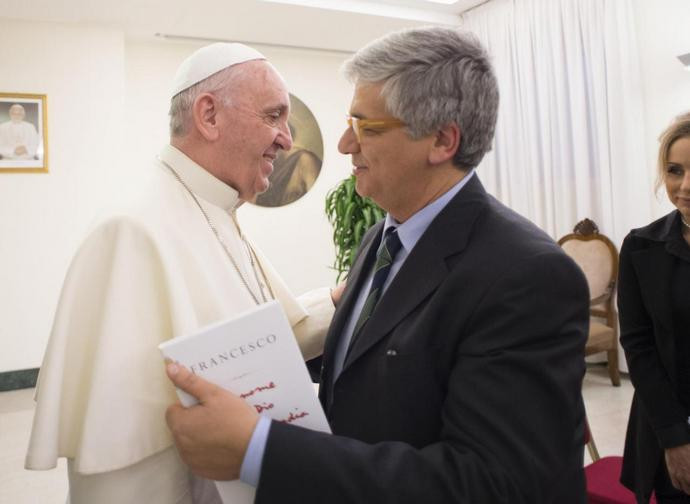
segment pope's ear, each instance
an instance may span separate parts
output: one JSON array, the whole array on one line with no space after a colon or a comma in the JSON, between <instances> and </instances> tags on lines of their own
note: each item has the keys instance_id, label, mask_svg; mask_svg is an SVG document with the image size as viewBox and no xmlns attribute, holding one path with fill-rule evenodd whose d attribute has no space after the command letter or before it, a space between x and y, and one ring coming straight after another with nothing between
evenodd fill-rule
<instances>
[{"instance_id":1,"label":"pope's ear","mask_svg":"<svg viewBox=\"0 0 690 504\"><path fill-rule=\"evenodd\" d=\"M217 97L209 93L202 93L193 101L192 110L193 121L196 128L200 135L208 141L213 141L217 139L219 135L219 130L217 121L220 108L220 104Z\"/></svg>"},{"instance_id":2,"label":"pope's ear","mask_svg":"<svg viewBox=\"0 0 690 504\"><path fill-rule=\"evenodd\" d=\"M429 161L432 165L441 164L453 158L459 148L461 139L461 132L459 126L454 122L443 126L436 132L429 153Z\"/></svg>"}]
</instances>

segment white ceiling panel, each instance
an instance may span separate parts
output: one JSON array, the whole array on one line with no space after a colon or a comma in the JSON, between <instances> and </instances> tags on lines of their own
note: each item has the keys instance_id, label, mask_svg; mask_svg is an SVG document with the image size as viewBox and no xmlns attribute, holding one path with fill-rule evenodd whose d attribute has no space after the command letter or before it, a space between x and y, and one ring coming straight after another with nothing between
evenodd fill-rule
<instances>
[{"instance_id":1,"label":"white ceiling panel","mask_svg":"<svg viewBox=\"0 0 690 504\"><path fill-rule=\"evenodd\" d=\"M122 30L130 39L153 38L156 33L202 39L234 40L260 44L283 45L335 51L353 51L382 34L409 26L432 23L458 24L462 12L485 2L487 0L459 0L450 6L423 0L302 0L311 5L291 5L280 1L253 0L0 0L0 17L12 19L103 25Z\"/></svg>"}]
</instances>

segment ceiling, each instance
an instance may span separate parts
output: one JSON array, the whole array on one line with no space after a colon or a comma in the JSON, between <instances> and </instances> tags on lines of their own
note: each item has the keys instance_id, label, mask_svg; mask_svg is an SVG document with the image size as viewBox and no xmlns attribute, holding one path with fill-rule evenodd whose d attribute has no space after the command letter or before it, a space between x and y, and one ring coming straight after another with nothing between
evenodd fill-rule
<instances>
[{"instance_id":1,"label":"ceiling","mask_svg":"<svg viewBox=\"0 0 690 504\"><path fill-rule=\"evenodd\" d=\"M123 31L128 39L153 39L156 33L194 38L242 41L256 44L283 45L325 50L351 52L384 33L404 27L430 23L459 24L461 13L483 3L488 0L458 0L452 5L437 4L419 0L299 0L309 5L289 5L282 0L0 0L0 18L106 26Z\"/></svg>"}]
</instances>

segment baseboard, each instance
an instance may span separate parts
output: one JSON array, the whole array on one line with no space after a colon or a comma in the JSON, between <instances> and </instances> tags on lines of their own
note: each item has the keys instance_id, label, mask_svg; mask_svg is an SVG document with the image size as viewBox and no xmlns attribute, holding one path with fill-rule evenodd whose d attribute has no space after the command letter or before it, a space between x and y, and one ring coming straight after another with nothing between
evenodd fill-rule
<instances>
[{"instance_id":1,"label":"baseboard","mask_svg":"<svg viewBox=\"0 0 690 504\"><path fill-rule=\"evenodd\" d=\"M31 368L33 369L28 369L5 372L0 372L0 392L35 387L39 369L37 368Z\"/></svg>"}]
</instances>

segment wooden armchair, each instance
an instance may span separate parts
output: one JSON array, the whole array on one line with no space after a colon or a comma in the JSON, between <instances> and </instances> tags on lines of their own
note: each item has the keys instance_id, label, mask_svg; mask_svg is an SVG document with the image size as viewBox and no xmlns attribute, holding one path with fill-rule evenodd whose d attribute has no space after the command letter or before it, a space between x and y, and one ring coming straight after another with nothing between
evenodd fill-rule
<instances>
[{"instance_id":1,"label":"wooden armchair","mask_svg":"<svg viewBox=\"0 0 690 504\"><path fill-rule=\"evenodd\" d=\"M618 331L617 314L613 301L618 271L618 251L610 239L600 233L596 224L589 219L584 219L575 226L573 232L559 239L558 243L563 249L582 269L587 279L591 296L590 311L591 317L589 335L585 349L586 356L602 352L607 353L609 375L613 386L620 386L620 376L618 366Z\"/></svg>"}]
</instances>

